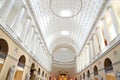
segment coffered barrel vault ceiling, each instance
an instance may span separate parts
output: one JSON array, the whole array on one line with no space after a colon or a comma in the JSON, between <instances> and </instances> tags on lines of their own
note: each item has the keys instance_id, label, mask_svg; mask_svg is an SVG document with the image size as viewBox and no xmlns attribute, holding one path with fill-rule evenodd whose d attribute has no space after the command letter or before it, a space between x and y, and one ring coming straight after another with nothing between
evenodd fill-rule
<instances>
[{"instance_id":1,"label":"coffered barrel vault ceiling","mask_svg":"<svg viewBox=\"0 0 120 80\"><path fill-rule=\"evenodd\" d=\"M74 58L79 54L91 29L92 29L93 24L95 21L98 15L105 0L28 0L32 11L37 22L39 26L38 27L41 32L41 34L48 50L53 57L53 61L54 60L58 62L68 63L73 61L74 62L75 62ZM62 45L64 44L65 46ZM65 57L62 56L67 56Z\"/></svg>"}]
</instances>

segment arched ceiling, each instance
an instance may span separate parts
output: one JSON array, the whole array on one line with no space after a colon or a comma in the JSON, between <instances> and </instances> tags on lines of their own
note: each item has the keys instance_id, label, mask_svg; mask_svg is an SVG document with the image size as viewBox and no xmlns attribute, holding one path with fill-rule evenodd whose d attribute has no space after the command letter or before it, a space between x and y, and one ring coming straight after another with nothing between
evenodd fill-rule
<instances>
[{"instance_id":1,"label":"arched ceiling","mask_svg":"<svg viewBox=\"0 0 120 80\"><path fill-rule=\"evenodd\" d=\"M53 60L55 60L58 62L60 61L64 63L65 62L75 61L74 60L75 56L77 56L81 50L94 24L96 19L99 14L98 14L100 11L105 0L29 0L29 2L31 9L38 24L38 28L41 32L41 34L48 50L52 55L53 56ZM62 45L64 44L65 46ZM68 47L65 47L66 46ZM65 56L67 57L64 57Z\"/></svg>"}]
</instances>

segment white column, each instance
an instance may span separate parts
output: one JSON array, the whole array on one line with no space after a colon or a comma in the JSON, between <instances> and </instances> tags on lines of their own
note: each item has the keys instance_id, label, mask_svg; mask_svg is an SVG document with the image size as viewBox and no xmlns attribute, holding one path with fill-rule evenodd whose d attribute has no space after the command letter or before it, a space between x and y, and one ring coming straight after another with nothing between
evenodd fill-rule
<instances>
[{"instance_id":1,"label":"white column","mask_svg":"<svg viewBox=\"0 0 120 80\"><path fill-rule=\"evenodd\" d=\"M110 41L110 35L108 34L110 34L108 30L108 25L107 27L106 19L103 19L103 27L105 35L106 40L107 40L108 45Z\"/></svg>"},{"instance_id":2,"label":"white column","mask_svg":"<svg viewBox=\"0 0 120 80\"><path fill-rule=\"evenodd\" d=\"M6 0L0 0L0 10L1 8L4 4Z\"/></svg>"},{"instance_id":3,"label":"white column","mask_svg":"<svg viewBox=\"0 0 120 80\"><path fill-rule=\"evenodd\" d=\"M101 50L105 47L104 38L102 33L101 28L98 28L97 30L99 42L100 46L100 50Z\"/></svg>"},{"instance_id":4,"label":"white column","mask_svg":"<svg viewBox=\"0 0 120 80\"><path fill-rule=\"evenodd\" d=\"M34 53L36 54L40 53L38 52L40 48L39 49L40 41L38 37L36 43L35 41L36 45Z\"/></svg>"},{"instance_id":5,"label":"white column","mask_svg":"<svg viewBox=\"0 0 120 80\"><path fill-rule=\"evenodd\" d=\"M20 38L23 39L21 40L25 42L26 37L28 33L28 29L30 26L30 21L32 20L28 19L27 19L26 23L22 30L22 35L21 33Z\"/></svg>"},{"instance_id":6,"label":"white column","mask_svg":"<svg viewBox=\"0 0 120 80\"><path fill-rule=\"evenodd\" d=\"M25 9L26 8L22 7L19 13L18 14L18 15L13 26L12 25L12 29L13 29L15 33L17 33L18 36L20 36L22 29L23 26L20 24L22 20L24 15Z\"/></svg>"},{"instance_id":7,"label":"white column","mask_svg":"<svg viewBox=\"0 0 120 80\"><path fill-rule=\"evenodd\" d=\"M88 46L89 58L89 63L90 63L92 58L91 57L90 45L90 44L89 42Z\"/></svg>"},{"instance_id":8,"label":"white column","mask_svg":"<svg viewBox=\"0 0 120 80\"><path fill-rule=\"evenodd\" d=\"M94 41L90 40L90 46L91 58L92 58L91 61L93 60L95 55L94 52L93 42Z\"/></svg>"},{"instance_id":9,"label":"white column","mask_svg":"<svg viewBox=\"0 0 120 80\"><path fill-rule=\"evenodd\" d=\"M33 34L34 30L34 29L31 25L28 32L25 42L25 44L29 47L31 46L29 45L32 39Z\"/></svg>"},{"instance_id":10,"label":"white column","mask_svg":"<svg viewBox=\"0 0 120 80\"><path fill-rule=\"evenodd\" d=\"M119 34L120 32L120 23L117 21L119 21L117 13L115 10L114 6L112 6L109 8L110 16L111 14L111 19L114 25L116 32L116 34Z\"/></svg>"},{"instance_id":11,"label":"white column","mask_svg":"<svg viewBox=\"0 0 120 80\"><path fill-rule=\"evenodd\" d=\"M14 4L16 0L6 0L2 7L1 6L0 12L0 16L5 20L6 20Z\"/></svg>"},{"instance_id":12,"label":"white column","mask_svg":"<svg viewBox=\"0 0 120 80\"><path fill-rule=\"evenodd\" d=\"M33 35L31 36L28 44L31 51L33 52L34 50L35 44L34 43L36 35L35 30L33 31Z\"/></svg>"},{"instance_id":13,"label":"white column","mask_svg":"<svg viewBox=\"0 0 120 80\"><path fill-rule=\"evenodd\" d=\"M88 66L90 64L91 58L90 48L90 44L88 44L88 52L87 50L88 56Z\"/></svg>"},{"instance_id":14,"label":"white column","mask_svg":"<svg viewBox=\"0 0 120 80\"><path fill-rule=\"evenodd\" d=\"M96 36L96 34L94 34L93 39L94 39L94 43L92 44L94 44L95 56L96 57L99 52L99 47L98 40Z\"/></svg>"},{"instance_id":15,"label":"white column","mask_svg":"<svg viewBox=\"0 0 120 80\"><path fill-rule=\"evenodd\" d=\"M37 45L37 35L35 31L33 38L32 39L31 45L31 49L33 52L34 53L35 53L35 49Z\"/></svg>"}]
</instances>

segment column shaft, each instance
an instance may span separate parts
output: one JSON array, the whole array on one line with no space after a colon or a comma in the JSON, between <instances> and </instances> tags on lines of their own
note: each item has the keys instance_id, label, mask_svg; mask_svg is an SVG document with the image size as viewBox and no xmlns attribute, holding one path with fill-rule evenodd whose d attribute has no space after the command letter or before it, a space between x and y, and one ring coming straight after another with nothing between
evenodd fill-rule
<instances>
[{"instance_id":1,"label":"column shaft","mask_svg":"<svg viewBox=\"0 0 120 80\"><path fill-rule=\"evenodd\" d=\"M15 2L15 0L6 0L2 7L1 6L0 12L0 16L6 21L7 18Z\"/></svg>"}]
</instances>

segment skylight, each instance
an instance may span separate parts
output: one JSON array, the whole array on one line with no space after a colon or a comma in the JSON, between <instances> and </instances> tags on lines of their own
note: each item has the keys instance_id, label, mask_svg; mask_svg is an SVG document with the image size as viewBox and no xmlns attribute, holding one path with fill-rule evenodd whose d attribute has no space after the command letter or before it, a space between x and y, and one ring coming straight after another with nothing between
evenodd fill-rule
<instances>
[{"instance_id":1,"label":"skylight","mask_svg":"<svg viewBox=\"0 0 120 80\"><path fill-rule=\"evenodd\" d=\"M60 11L60 16L64 17L68 17L72 16L72 12L69 10L64 10Z\"/></svg>"},{"instance_id":2,"label":"skylight","mask_svg":"<svg viewBox=\"0 0 120 80\"><path fill-rule=\"evenodd\" d=\"M69 35L69 32L67 31L61 31L61 35Z\"/></svg>"}]
</instances>

